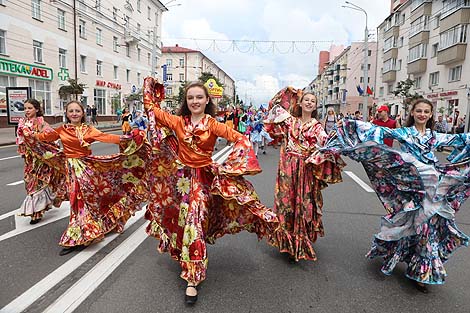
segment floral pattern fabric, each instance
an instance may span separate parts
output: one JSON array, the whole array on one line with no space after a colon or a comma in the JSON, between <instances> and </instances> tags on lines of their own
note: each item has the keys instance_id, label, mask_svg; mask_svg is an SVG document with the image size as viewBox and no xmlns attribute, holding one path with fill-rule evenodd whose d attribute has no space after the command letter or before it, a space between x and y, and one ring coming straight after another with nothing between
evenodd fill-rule
<instances>
[{"instance_id":1,"label":"floral pattern fabric","mask_svg":"<svg viewBox=\"0 0 470 313\"><path fill-rule=\"evenodd\" d=\"M70 204L70 212L69 223L60 240L59 244L68 247L80 245L88 245L97 240L101 240L105 234L113 230L121 233L126 222L148 199L148 190L146 182L146 169L150 146L145 140L145 133L134 130L133 140L129 141L123 149L124 152L106 156L95 156L89 155L77 158L67 158L62 155L52 156L45 161L50 165L60 169L65 178ZM44 144L38 144L37 140L31 137L31 148L37 156L44 155ZM83 140L76 139L85 150L88 146L83 143L95 141L88 137L87 125L82 125Z\"/></svg>"},{"instance_id":2,"label":"floral pattern fabric","mask_svg":"<svg viewBox=\"0 0 470 313\"><path fill-rule=\"evenodd\" d=\"M42 131L53 130L44 120L43 117L30 118L21 118L18 125L16 142L18 146L18 153L24 158L24 180L27 195L20 207L19 215L26 216L30 216L34 219L38 219L43 217L44 213L53 206L59 207L62 201L67 199L65 184L65 178L60 171L53 167L48 165L43 159L51 156L55 154L60 154L58 145L53 144L41 143L44 149L44 153L41 158L34 154L27 142L29 140L24 136Z\"/></svg>"},{"instance_id":3,"label":"floral pattern fabric","mask_svg":"<svg viewBox=\"0 0 470 313\"><path fill-rule=\"evenodd\" d=\"M213 136L208 125L211 118L207 116L196 126L192 126L189 119L183 118L184 125L181 138L175 136L171 129L163 126L153 113L155 107L159 108L159 103L163 94L162 87L150 78L146 78L144 85L144 104L149 116L153 148L149 170L151 174L149 185L151 189L149 204L145 216L150 222L147 228L148 234L161 240L158 247L160 252L168 252L172 258L178 261L182 269L181 278L196 285L205 279L208 261L206 245L211 244L226 234L234 234L244 230L255 233L260 239L277 227L277 217L273 212L261 204L253 186L241 175L258 173L260 169L247 138L240 136L241 140L237 141L228 159L221 165L214 163L200 167L192 167L180 161L178 154L178 145L185 145L192 148L193 153L201 155L206 153L207 149L202 149L198 138Z\"/></svg>"},{"instance_id":4,"label":"floral pattern fabric","mask_svg":"<svg viewBox=\"0 0 470 313\"><path fill-rule=\"evenodd\" d=\"M457 247L469 245L469 237L458 229L455 222L455 214L470 194L470 163L468 150L469 134L440 134L428 129L423 136L413 127L405 127L397 129L391 129L357 121L345 120L341 129L337 129L337 138L327 143L327 149L340 152L363 164L372 185L388 214L382 218L380 232L375 235L371 250L367 253L368 258L384 257L382 272L389 275L399 261L407 264L406 277L420 282L430 284L443 284L447 274L443 265ZM442 146L450 146L456 148L448 158L451 163L441 164L433 153L435 149ZM395 138L400 144L401 152L382 144L384 138Z\"/></svg>"},{"instance_id":5,"label":"floral pattern fabric","mask_svg":"<svg viewBox=\"0 0 470 313\"><path fill-rule=\"evenodd\" d=\"M321 190L327 187L329 183L336 183L342 181L341 170L345 165L344 161L337 154L329 152L323 153L317 149L326 142L328 137L320 123L315 118L305 124L298 118L292 116L280 106L275 106L270 110L267 122L274 124L269 128L273 136L282 135L283 139L280 152L280 157L275 189L274 211L279 216L280 226L270 237L270 243L281 251L288 253L297 260L302 259L313 260L317 259L313 245L319 236L324 236L324 229L322 219L323 200Z\"/></svg>"}]
</instances>

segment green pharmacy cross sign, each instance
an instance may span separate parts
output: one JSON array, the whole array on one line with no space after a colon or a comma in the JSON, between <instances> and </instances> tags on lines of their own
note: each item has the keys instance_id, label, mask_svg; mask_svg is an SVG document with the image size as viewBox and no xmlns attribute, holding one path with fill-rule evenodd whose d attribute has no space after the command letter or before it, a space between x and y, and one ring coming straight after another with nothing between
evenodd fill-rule
<instances>
[{"instance_id":1,"label":"green pharmacy cross sign","mask_svg":"<svg viewBox=\"0 0 470 313\"><path fill-rule=\"evenodd\" d=\"M69 70L65 68L61 68L57 75L58 75L59 79L62 81L66 81L69 77L70 76L68 71Z\"/></svg>"}]
</instances>

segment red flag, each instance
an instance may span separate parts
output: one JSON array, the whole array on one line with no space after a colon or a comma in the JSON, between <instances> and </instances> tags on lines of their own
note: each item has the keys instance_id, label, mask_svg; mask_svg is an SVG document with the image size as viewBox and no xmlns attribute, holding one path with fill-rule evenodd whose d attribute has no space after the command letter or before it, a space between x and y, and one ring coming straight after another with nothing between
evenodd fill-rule
<instances>
[{"instance_id":1,"label":"red flag","mask_svg":"<svg viewBox=\"0 0 470 313\"><path fill-rule=\"evenodd\" d=\"M368 95L372 95L373 93L373 92L369 86L367 86L367 90L366 91Z\"/></svg>"}]
</instances>

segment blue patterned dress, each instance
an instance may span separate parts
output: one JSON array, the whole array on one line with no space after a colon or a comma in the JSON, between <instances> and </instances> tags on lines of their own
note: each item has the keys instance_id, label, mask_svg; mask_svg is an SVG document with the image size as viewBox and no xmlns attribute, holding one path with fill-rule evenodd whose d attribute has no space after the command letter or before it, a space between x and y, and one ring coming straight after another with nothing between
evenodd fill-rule
<instances>
[{"instance_id":1,"label":"blue patterned dress","mask_svg":"<svg viewBox=\"0 0 470 313\"><path fill-rule=\"evenodd\" d=\"M398 262L404 262L408 265L406 277L427 284L443 284L447 275L443 264L458 247L469 244L469 237L457 228L455 221L455 214L470 194L470 134L441 134L428 129L422 136L415 127L407 127L391 129L353 120L345 120L341 129L337 129L337 137L325 145L326 149L337 150L353 159L362 163L373 187L388 213L382 217L380 233L376 234L367 257L371 258L380 257L384 259L382 271L389 276ZM434 154L435 149L444 146L449 146L455 149L448 158L451 163L441 164ZM393 138L400 143L401 152L383 144L383 138Z\"/></svg>"}]
</instances>

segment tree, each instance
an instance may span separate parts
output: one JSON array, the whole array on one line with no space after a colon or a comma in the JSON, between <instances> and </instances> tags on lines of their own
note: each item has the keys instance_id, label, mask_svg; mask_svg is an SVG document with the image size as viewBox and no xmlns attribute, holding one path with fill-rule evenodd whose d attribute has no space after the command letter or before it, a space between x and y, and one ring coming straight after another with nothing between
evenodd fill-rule
<instances>
[{"instance_id":1,"label":"tree","mask_svg":"<svg viewBox=\"0 0 470 313\"><path fill-rule=\"evenodd\" d=\"M218 86L223 87L224 87L224 85L220 83L220 82L212 73L208 72L202 72L200 78L199 76L198 80L204 83L208 82L206 81L210 79L212 79L211 78L215 80Z\"/></svg>"},{"instance_id":2,"label":"tree","mask_svg":"<svg viewBox=\"0 0 470 313\"><path fill-rule=\"evenodd\" d=\"M405 110L406 115L407 114L409 110L409 106L410 106L413 100L417 99L422 97L422 96L415 92L411 95L410 90L414 85L416 81L409 78L406 79L406 80L398 82L397 87L393 92L394 95L403 97L403 106Z\"/></svg>"},{"instance_id":3,"label":"tree","mask_svg":"<svg viewBox=\"0 0 470 313\"><path fill-rule=\"evenodd\" d=\"M223 95L218 104L219 108L219 109L223 110L227 110L231 103L231 99L227 95Z\"/></svg>"},{"instance_id":4,"label":"tree","mask_svg":"<svg viewBox=\"0 0 470 313\"><path fill-rule=\"evenodd\" d=\"M62 98L66 98L70 95L74 95L74 99L77 100L77 96L83 94L85 88L87 88L85 84L81 83L78 83L78 80L73 79L69 79L67 80L69 84L70 85L65 85L60 87L59 90L59 94Z\"/></svg>"}]
</instances>

